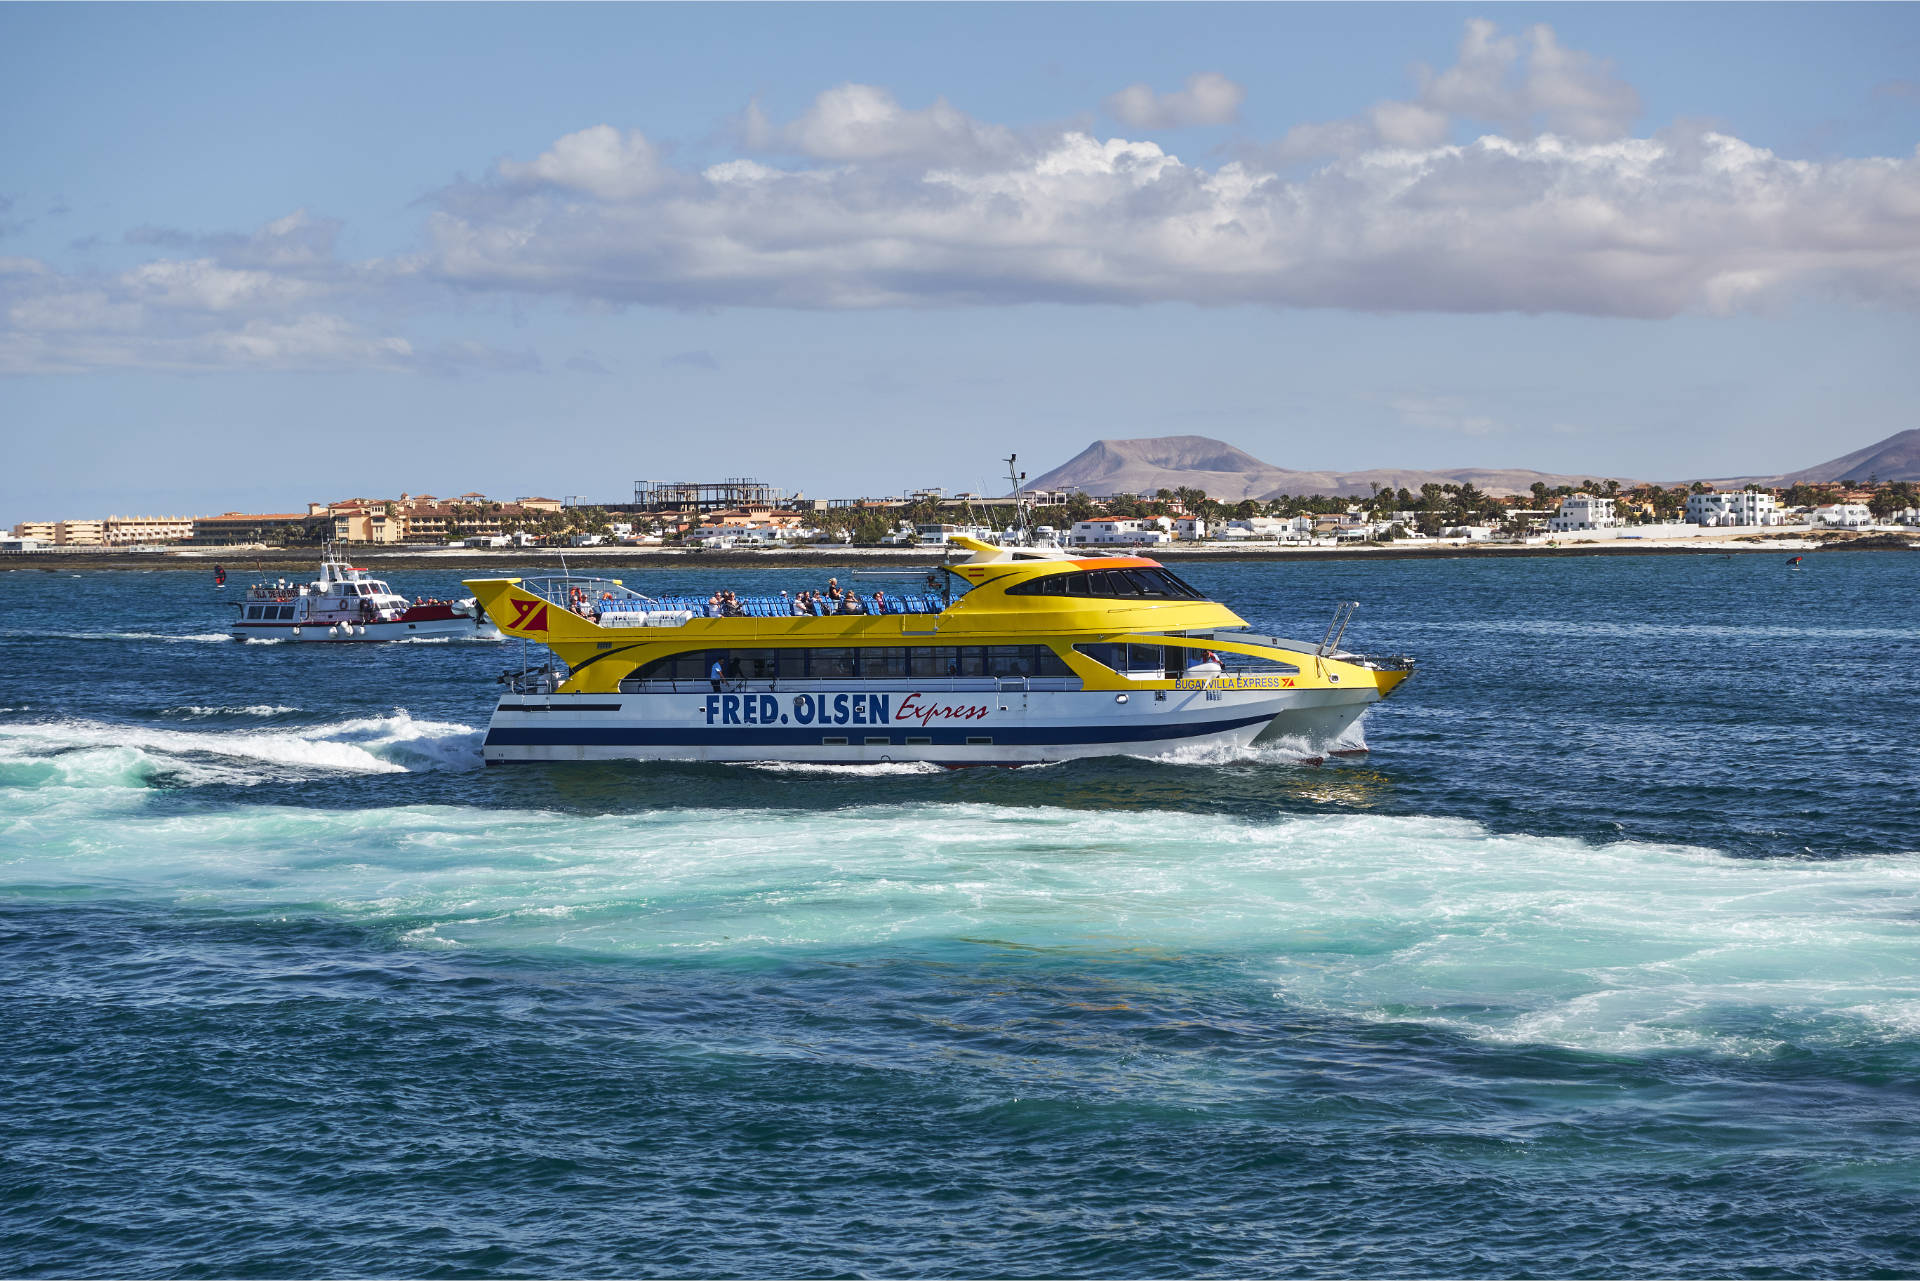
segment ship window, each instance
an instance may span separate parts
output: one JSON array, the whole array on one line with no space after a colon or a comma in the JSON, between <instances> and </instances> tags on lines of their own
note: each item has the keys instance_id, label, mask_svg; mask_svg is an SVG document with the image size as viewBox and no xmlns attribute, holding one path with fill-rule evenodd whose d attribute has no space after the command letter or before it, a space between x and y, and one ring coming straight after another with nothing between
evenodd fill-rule
<instances>
[{"instance_id":1,"label":"ship window","mask_svg":"<svg viewBox=\"0 0 1920 1281\"><path fill-rule=\"evenodd\" d=\"M857 675L855 650L849 647L833 647L805 651L808 655L807 676L812 679L854 679Z\"/></svg>"},{"instance_id":2,"label":"ship window","mask_svg":"<svg viewBox=\"0 0 1920 1281\"><path fill-rule=\"evenodd\" d=\"M247 612L246 617L251 620L258 620L261 616L261 606L249 606Z\"/></svg>"},{"instance_id":3,"label":"ship window","mask_svg":"<svg viewBox=\"0 0 1920 1281\"><path fill-rule=\"evenodd\" d=\"M1034 675L1042 677L1071 677L1076 674L1054 650L1046 646L1036 646L1034 650Z\"/></svg>"},{"instance_id":4,"label":"ship window","mask_svg":"<svg viewBox=\"0 0 1920 1281\"><path fill-rule=\"evenodd\" d=\"M1052 575L1015 584L1006 589L1008 595L1043 595L1117 599L1144 598L1161 600L1180 599L1203 600L1207 598L1173 573L1163 568L1130 568L1126 569L1108 569Z\"/></svg>"},{"instance_id":5,"label":"ship window","mask_svg":"<svg viewBox=\"0 0 1920 1281\"><path fill-rule=\"evenodd\" d=\"M1096 662L1118 673L1136 677L1161 677L1167 673L1170 658L1159 645L1107 643L1077 644L1076 650Z\"/></svg>"},{"instance_id":6,"label":"ship window","mask_svg":"<svg viewBox=\"0 0 1920 1281\"><path fill-rule=\"evenodd\" d=\"M908 674L907 650L903 647L862 648L859 652L860 673L864 679L905 678Z\"/></svg>"},{"instance_id":7,"label":"ship window","mask_svg":"<svg viewBox=\"0 0 1920 1281\"><path fill-rule=\"evenodd\" d=\"M292 620L294 613L294 607L290 606L284 606L279 608L278 617L284 620Z\"/></svg>"},{"instance_id":8,"label":"ship window","mask_svg":"<svg viewBox=\"0 0 1920 1281\"><path fill-rule=\"evenodd\" d=\"M1032 674L1031 646L992 646L987 649L987 674L994 677L1025 677Z\"/></svg>"},{"instance_id":9,"label":"ship window","mask_svg":"<svg viewBox=\"0 0 1920 1281\"><path fill-rule=\"evenodd\" d=\"M959 674L959 648L951 646L932 646L928 647L915 647L907 651L908 674L913 677L925 678L944 677Z\"/></svg>"},{"instance_id":10,"label":"ship window","mask_svg":"<svg viewBox=\"0 0 1920 1281\"><path fill-rule=\"evenodd\" d=\"M722 661L730 668L733 661L738 660L740 677L754 679L774 679L781 675L780 650L765 649L729 651Z\"/></svg>"}]
</instances>

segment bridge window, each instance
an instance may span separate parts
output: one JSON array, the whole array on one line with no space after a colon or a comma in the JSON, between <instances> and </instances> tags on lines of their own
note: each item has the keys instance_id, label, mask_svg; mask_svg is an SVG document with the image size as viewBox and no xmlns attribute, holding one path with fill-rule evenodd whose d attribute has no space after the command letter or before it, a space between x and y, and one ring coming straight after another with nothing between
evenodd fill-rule
<instances>
[{"instance_id":1,"label":"bridge window","mask_svg":"<svg viewBox=\"0 0 1920 1281\"><path fill-rule=\"evenodd\" d=\"M1015 584L1007 589L1007 595L1039 595L1110 599L1205 600L1205 596L1170 571L1163 568L1125 568L1082 571L1051 575Z\"/></svg>"}]
</instances>

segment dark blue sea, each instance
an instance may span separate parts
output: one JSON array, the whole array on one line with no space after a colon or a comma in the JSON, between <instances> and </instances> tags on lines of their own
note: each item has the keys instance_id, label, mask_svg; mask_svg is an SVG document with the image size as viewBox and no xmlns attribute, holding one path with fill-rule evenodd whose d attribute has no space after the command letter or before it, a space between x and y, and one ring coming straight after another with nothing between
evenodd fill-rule
<instances>
[{"instance_id":1,"label":"dark blue sea","mask_svg":"<svg viewBox=\"0 0 1920 1281\"><path fill-rule=\"evenodd\" d=\"M1177 764L1119 758L1016 771L625 764L481 768L477 745L513 643L245 647L222 638L229 611L204 572L0 572L0 1274L23 1276L1915 1276L1920 1260L1920 555L1824 552L1794 572L1776 555L1182 565L1181 572L1265 630L1317 640L1337 599L1362 601L1349 645L1418 656L1419 674L1363 722L1371 755L1318 765L1267 753ZM827 571L629 573L642 588L818 586ZM451 572L389 575L407 594L455 590Z\"/></svg>"}]
</instances>

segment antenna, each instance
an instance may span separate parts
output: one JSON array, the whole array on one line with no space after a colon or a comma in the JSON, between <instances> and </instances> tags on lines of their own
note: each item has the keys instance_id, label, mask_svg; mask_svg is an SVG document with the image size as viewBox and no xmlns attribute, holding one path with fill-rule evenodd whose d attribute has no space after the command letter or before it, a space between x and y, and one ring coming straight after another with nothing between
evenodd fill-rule
<instances>
[{"instance_id":1,"label":"antenna","mask_svg":"<svg viewBox=\"0 0 1920 1281\"><path fill-rule=\"evenodd\" d=\"M1025 472L1016 472L1017 453L1012 453L1004 460L1009 468L1009 478L1013 488L1013 497L1015 505L1015 530L1016 542L1023 545L1030 542L1023 486L1026 478Z\"/></svg>"}]
</instances>

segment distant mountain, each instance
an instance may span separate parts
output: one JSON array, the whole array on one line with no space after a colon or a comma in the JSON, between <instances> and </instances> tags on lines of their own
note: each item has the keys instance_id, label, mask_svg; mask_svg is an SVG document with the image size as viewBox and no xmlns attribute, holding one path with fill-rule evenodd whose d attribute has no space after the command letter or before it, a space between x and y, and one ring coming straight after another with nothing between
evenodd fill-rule
<instances>
[{"instance_id":1,"label":"distant mountain","mask_svg":"<svg viewBox=\"0 0 1920 1281\"><path fill-rule=\"evenodd\" d=\"M1036 489L1076 489L1091 495L1130 493L1151 496L1160 489L1196 488L1219 500L1268 499L1278 495L1365 495L1375 482L1384 488L1417 490L1424 483L1470 483L1493 496L1527 492L1535 481L1554 487L1608 479L1599 473L1575 476L1514 469L1467 468L1442 471L1387 469L1347 472L1289 470L1265 462L1225 442L1202 436L1176 436L1126 440L1099 440L1061 466L1028 483ZM1624 486L1637 483L1616 477Z\"/></svg>"},{"instance_id":2,"label":"distant mountain","mask_svg":"<svg viewBox=\"0 0 1920 1281\"><path fill-rule=\"evenodd\" d=\"M1908 429L1852 453L1799 471L1771 477L1741 477L1742 482L1752 481L1769 486L1784 487L1796 484L1848 480L1866 481L1870 478L1886 481L1920 482L1920 429Z\"/></svg>"}]
</instances>

